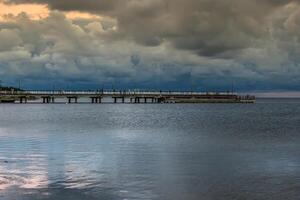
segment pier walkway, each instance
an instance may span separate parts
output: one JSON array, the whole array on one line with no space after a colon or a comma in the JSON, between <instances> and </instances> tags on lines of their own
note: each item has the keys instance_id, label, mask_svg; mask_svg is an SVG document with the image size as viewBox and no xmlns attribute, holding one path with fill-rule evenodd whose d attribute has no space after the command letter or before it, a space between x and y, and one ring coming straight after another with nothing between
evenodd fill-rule
<instances>
[{"instance_id":1,"label":"pier walkway","mask_svg":"<svg viewBox=\"0 0 300 200\"><path fill-rule=\"evenodd\" d=\"M67 91L63 90L55 91L37 91L29 90L27 91L0 91L0 103L28 103L29 101L33 101L47 104L50 103L55 103L57 99L65 99L65 103L79 103L78 99L82 98L86 98L90 99L89 102L94 104L103 103L103 98L110 98L112 103L254 103L256 97L247 95L243 96L239 95L235 93L225 92L187 92L165 91L130 91L132 90L112 91L97 90L91 91L92 90L84 91Z\"/></svg>"}]
</instances>

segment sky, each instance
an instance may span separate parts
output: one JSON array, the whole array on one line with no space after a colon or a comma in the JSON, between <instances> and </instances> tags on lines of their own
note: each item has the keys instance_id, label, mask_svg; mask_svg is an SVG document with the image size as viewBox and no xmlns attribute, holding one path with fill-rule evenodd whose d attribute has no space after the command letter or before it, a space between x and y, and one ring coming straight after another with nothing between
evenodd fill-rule
<instances>
[{"instance_id":1,"label":"sky","mask_svg":"<svg viewBox=\"0 0 300 200\"><path fill-rule=\"evenodd\" d=\"M276 92L293 93L300 91L300 0L294 0L140 0L67 0L0 0L0 78L4 85L19 86L28 89L96 89L100 88L131 89L180 90L215 91L234 90L240 92Z\"/></svg>"}]
</instances>

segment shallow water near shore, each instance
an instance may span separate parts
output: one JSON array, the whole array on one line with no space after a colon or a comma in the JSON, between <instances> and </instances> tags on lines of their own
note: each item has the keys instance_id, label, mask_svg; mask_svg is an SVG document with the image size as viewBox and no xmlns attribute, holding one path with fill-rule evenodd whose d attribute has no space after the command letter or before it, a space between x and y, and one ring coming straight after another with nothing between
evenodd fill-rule
<instances>
[{"instance_id":1,"label":"shallow water near shore","mask_svg":"<svg viewBox=\"0 0 300 200\"><path fill-rule=\"evenodd\" d=\"M49 200L122 199L187 199L192 200L205 199L298 199L300 194L300 99L258 99L256 104L101 104L97 105L89 104L22 104L0 104L0 200L30 200L45 199Z\"/></svg>"}]
</instances>

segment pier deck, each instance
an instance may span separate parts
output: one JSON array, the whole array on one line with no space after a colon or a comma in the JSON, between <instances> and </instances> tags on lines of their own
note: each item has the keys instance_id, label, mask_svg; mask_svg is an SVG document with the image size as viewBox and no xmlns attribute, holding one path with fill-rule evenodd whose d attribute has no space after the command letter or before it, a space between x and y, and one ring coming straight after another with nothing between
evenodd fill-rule
<instances>
[{"instance_id":1,"label":"pier deck","mask_svg":"<svg viewBox=\"0 0 300 200\"><path fill-rule=\"evenodd\" d=\"M255 97L247 95L243 96L235 93L225 92L185 92L163 91L102 91L104 90L98 91L99 90L93 91L35 91L29 90L27 91L0 91L0 103L27 103L34 100L36 103L39 99L41 103L55 103L57 99L65 99L65 103L79 103L78 99L82 98L86 98L90 99L89 103L103 103L103 98L111 98L112 103L255 103Z\"/></svg>"}]
</instances>

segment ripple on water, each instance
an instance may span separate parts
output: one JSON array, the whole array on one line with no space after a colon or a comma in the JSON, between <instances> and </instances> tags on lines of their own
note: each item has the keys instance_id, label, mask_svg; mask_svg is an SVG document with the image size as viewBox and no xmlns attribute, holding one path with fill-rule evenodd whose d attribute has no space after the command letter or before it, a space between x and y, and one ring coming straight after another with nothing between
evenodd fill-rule
<instances>
[{"instance_id":1,"label":"ripple on water","mask_svg":"<svg viewBox=\"0 0 300 200\"><path fill-rule=\"evenodd\" d=\"M10 105L0 105L0 199L7 200L21 199L26 200L49 199L57 200L114 199L200 199L266 199L297 199L300 195L300 155L300 100L293 100L291 104L284 101L269 102L265 100L253 105L220 104L212 105L205 104L163 105L29 105L22 106Z\"/></svg>"}]
</instances>

